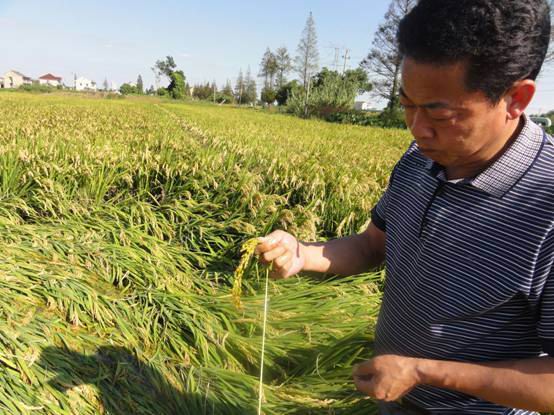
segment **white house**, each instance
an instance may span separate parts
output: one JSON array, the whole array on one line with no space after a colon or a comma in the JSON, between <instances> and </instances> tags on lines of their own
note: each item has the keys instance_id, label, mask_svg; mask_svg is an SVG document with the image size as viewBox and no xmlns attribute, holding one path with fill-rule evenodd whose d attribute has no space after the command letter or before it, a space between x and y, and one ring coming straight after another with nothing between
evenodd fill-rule
<instances>
[{"instance_id":1,"label":"white house","mask_svg":"<svg viewBox=\"0 0 554 415\"><path fill-rule=\"evenodd\" d=\"M75 79L75 89L78 91L88 91L86 90L96 91L97 87L95 82L83 77L80 77Z\"/></svg>"},{"instance_id":2,"label":"white house","mask_svg":"<svg viewBox=\"0 0 554 415\"><path fill-rule=\"evenodd\" d=\"M22 85L28 84L32 84L32 79L15 70L11 70L4 74L3 81L3 88L17 88Z\"/></svg>"},{"instance_id":3,"label":"white house","mask_svg":"<svg viewBox=\"0 0 554 415\"><path fill-rule=\"evenodd\" d=\"M354 107L356 110L363 111L369 111L372 109L369 102L365 101L357 101L354 103Z\"/></svg>"},{"instance_id":4,"label":"white house","mask_svg":"<svg viewBox=\"0 0 554 415\"><path fill-rule=\"evenodd\" d=\"M62 78L60 77L55 76L50 73L47 74L40 77L39 78L39 84L44 85L55 86L55 87L63 85L62 84Z\"/></svg>"}]
</instances>

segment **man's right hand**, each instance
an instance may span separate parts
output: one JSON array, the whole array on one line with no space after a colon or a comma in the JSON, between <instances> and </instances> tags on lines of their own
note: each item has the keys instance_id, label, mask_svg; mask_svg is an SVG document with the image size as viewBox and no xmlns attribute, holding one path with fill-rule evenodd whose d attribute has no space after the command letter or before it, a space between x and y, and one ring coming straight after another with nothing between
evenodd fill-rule
<instances>
[{"instance_id":1,"label":"man's right hand","mask_svg":"<svg viewBox=\"0 0 554 415\"><path fill-rule=\"evenodd\" d=\"M278 230L271 233L265 237L259 238L259 243L256 248L255 252L259 255L260 261L263 263L272 265L270 275L274 278L287 278L300 272L303 268L305 264L305 254L303 245L292 235L282 230Z\"/></svg>"}]
</instances>

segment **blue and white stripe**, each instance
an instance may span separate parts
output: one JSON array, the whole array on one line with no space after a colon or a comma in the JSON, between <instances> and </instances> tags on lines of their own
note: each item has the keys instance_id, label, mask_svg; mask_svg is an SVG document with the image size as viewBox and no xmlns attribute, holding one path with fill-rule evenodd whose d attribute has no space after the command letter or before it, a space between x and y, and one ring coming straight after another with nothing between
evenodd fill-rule
<instances>
[{"instance_id":1,"label":"blue and white stripe","mask_svg":"<svg viewBox=\"0 0 554 415\"><path fill-rule=\"evenodd\" d=\"M376 352L454 361L483 362L531 358L545 353L554 354L554 141L525 116L525 125L517 139L490 167L476 177L454 183L448 182L441 167L424 157L414 142L394 169L388 189L372 212L372 222L386 232L386 254L387 276L382 306L376 331ZM507 408L456 392L425 386L414 389L407 397L409 401L434 413L448 414L533 414L533 412Z\"/></svg>"}]
</instances>

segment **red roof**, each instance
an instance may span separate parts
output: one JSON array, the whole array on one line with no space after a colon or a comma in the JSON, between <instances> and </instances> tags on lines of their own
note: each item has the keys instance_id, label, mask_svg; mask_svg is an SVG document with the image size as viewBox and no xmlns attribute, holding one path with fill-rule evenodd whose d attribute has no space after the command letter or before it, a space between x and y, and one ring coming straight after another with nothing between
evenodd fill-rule
<instances>
[{"instance_id":1,"label":"red roof","mask_svg":"<svg viewBox=\"0 0 554 415\"><path fill-rule=\"evenodd\" d=\"M61 77L57 77L53 75L50 73L47 74L42 76L39 79L45 80L60 81L63 79Z\"/></svg>"}]
</instances>

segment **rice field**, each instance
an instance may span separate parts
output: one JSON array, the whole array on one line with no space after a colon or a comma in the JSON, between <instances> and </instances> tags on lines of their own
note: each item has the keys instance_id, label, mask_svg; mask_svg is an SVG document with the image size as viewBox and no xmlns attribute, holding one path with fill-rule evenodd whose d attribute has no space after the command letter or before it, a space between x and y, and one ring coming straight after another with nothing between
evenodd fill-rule
<instances>
[{"instance_id":1,"label":"rice field","mask_svg":"<svg viewBox=\"0 0 554 415\"><path fill-rule=\"evenodd\" d=\"M0 94L0 414L257 414L266 270L254 260L246 262L238 302L233 287L242 243L276 229L286 229L304 240L322 240L360 231L368 224L370 209L382 193L393 165L410 142L406 132L329 124L251 110L140 100L110 100L65 96L38 96L6 92ZM381 272L342 279L304 276L270 282L262 402L263 414L375 414L374 403L355 392L350 377L352 363L371 357L373 328L379 307Z\"/></svg>"}]
</instances>

